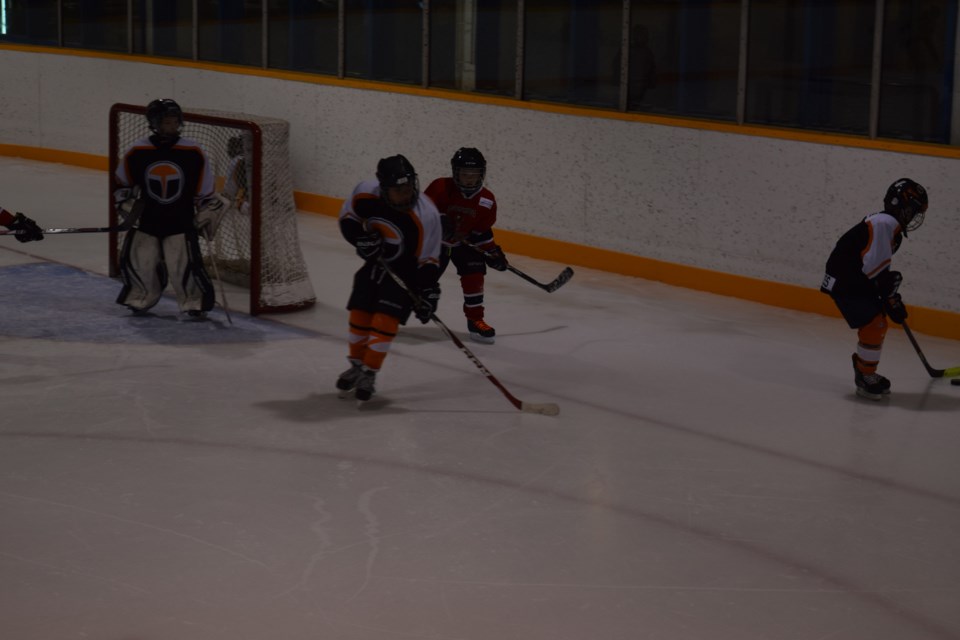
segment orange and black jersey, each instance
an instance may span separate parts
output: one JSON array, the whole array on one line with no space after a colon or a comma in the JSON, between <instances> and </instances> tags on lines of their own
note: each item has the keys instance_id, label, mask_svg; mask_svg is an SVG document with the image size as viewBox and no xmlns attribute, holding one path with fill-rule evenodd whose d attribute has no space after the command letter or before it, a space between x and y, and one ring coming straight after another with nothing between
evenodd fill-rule
<instances>
[{"instance_id":1,"label":"orange and black jersey","mask_svg":"<svg viewBox=\"0 0 960 640\"><path fill-rule=\"evenodd\" d=\"M468 198L463 195L451 176L433 180L424 192L432 199L443 217L444 237L444 245L455 246L464 241L475 245L485 245L493 240L492 228L496 221L497 205L494 194L490 190L483 188Z\"/></svg>"},{"instance_id":2,"label":"orange and black jersey","mask_svg":"<svg viewBox=\"0 0 960 640\"><path fill-rule=\"evenodd\" d=\"M826 266L826 273L823 290L836 296L859 295L871 295L877 292L873 281L882 272L890 267L893 255L899 249L902 238L902 231L898 221L891 215L882 211L867 216L841 236L829 257Z\"/></svg>"},{"instance_id":3,"label":"orange and black jersey","mask_svg":"<svg viewBox=\"0 0 960 640\"><path fill-rule=\"evenodd\" d=\"M126 152L114 175L121 189L140 185L145 206L138 222L139 229L154 236L163 237L186 232L194 228L195 207L214 193L214 179L205 153L197 142L188 138L180 138L175 144L158 146L154 142L155 136L136 141Z\"/></svg>"},{"instance_id":4,"label":"orange and black jersey","mask_svg":"<svg viewBox=\"0 0 960 640\"><path fill-rule=\"evenodd\" d=\"M420 195L414 205L404 210L398 210L390 206L381 198L379 184L374 181L364 181L357 185L352 194L344 203L339 215L339 224L341 232L347 241L355 246L358 236L375 231L382 237L382 257L400 277L417 289L434 284L439 278L439 259L441 240L441 230L440 217L436 207L430 199Z\"/></svg>"}]
</instances>

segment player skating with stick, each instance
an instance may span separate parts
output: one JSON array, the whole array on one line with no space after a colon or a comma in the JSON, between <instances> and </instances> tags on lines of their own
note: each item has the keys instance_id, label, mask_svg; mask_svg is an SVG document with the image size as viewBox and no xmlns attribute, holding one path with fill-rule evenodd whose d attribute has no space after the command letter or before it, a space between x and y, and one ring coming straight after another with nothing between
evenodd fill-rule
<instances>
[{"instance_id":1,"label":"player skating with stick","mask_svg":"<svg viewBox=\"0 0 960 640\"><path fill-rule=\"evenodd\" d=\"M903 178L890 185L884 198L884 210L869 215L841 236L828 259L821 291L830 295L850 327L858 331L857 350L852 356L857 395L877 401L890 393L890 380L876 372L888 326L888 320L902 324L909 315L898 291L902 278L900 273L891 269L892 256L900 247L903 238L922 225L928 205L927 191L912 179Z\"/></svg>"},{"instance_id":2,"label":"player skating with stick","mask_svg":"<svg viewBox=\"0 0 960 640\"><path fill-rule=\"evenodd\" d=\"M439 301L440 289L438 284L441 235L440 216L433 202L420 193L417 175L411 163L401 154L379 160L375 180L359 182L339 213L340 232L365 262L354 275L353 286L347 306L349 312L349 339L348 356L351 366L338 377L335 385L343 398L352 391L359 404L368 401L375 393L375 381L400 326L406 323L412 310L422 323L428 322ZM407 291L385 272L384 263L389 265L405 285L415 292L420 303L415 306Z\"/></svg>"}]
</instances>

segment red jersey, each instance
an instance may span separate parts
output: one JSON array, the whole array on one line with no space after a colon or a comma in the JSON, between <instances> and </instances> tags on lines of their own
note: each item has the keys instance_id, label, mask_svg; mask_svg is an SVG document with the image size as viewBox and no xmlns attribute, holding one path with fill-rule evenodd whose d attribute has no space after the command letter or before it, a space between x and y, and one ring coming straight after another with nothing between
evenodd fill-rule
<instances>
[{"instance_id":1,"label":"red jersey","mask_svg":"<svg viewBox=\"0 0 960 640\"><path fill-rule=\"evenodd\" d=\"M452 177L434 179L424 192L436 205L443 219L444 245L455 246L465 241L474 245L481 245L492 242L493 238L492 228L496 221L497 206L494 194L486 188L482 188L470 198L464 197L455 183Z\"/></svg>"}]
</instances>

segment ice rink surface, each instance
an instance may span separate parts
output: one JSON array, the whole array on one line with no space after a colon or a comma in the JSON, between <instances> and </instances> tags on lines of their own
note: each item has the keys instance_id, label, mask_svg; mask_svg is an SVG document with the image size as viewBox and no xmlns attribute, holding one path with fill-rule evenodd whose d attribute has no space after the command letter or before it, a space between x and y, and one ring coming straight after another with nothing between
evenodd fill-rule
<instances>
[{"instance_id":1,"label":"ice rink surface","mask_svg":"<svg viewBox=\"0 0 960 640\"><path fill-rule=\"evenodd\" d=\"M437 327L415 322L403 328L378 380L378 396L363 409L337 397L332 383L346 365L346 300L357 259L329 217L304 214L298 219L301 242L319 302L307 312L251 318L239 312L244 292L230 287L233 326L218 308L207 322L183 322L168 299L149 317L134 317L114 302L120 283L107 277L106 234L56 235L28 245L0 236L0 638L14 640L943 640L960 638L960 388L929 378L901 330L889 333L880 370L894 383L890 400L875 403L855 396L850 358L857 338L841 321L579 268L570 284L549 295L508 272L487 277L487 319L499 331L495 346L467 342L458 281L448 272L438 314L513 394L525 401L559 403L557 418L518 412ZM102 172L0 157L0 206L34 217L43 227L105 225L108 177ZM936 367L960 366L960 343L917 334L927 357ZM512 263L544 282L565 265L513 255Z\"/></svg>"}]
</instances>

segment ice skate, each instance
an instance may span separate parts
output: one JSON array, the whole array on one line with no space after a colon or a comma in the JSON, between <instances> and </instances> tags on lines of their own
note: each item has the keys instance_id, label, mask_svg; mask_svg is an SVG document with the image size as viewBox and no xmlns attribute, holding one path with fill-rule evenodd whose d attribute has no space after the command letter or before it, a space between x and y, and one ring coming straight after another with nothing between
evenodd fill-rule
<instances>
[{"instance_id":1,"label":"ice skate","mask_svg":"<svg viewBox=\"0 0 960 640\"><path fill-rule=\"evenodd\" d=\"M469 334L471 340L482 343L491 344L495 343L495 337L496 333L494 329L482 319L474 320L468 318L467 326Z\"/></svg>"},{"instance_id":2,"label":"ice skate","mask_svg":"<svg viewBox=\"0 0 960 640\"><path fill-rule=\"evenodd\" d=\"M359 360L349 359L352 367L340 374L336 382L336 388L339 390L338 397L345 398L353 391L363 374L363 369Z\"/></svg>"},{"instance_id":3,"label":"ice skate","mask_svg":"<svg viewBox=\"0 0 960 640\"><path fill-rule=\"evenodd\" d=\"M880 400L885 395L890 394L890 381L882 375L876 373L864 374L857 366L859 358L854 353L852 357L855 374L856 394L862 397L873 400Z\"/></svg>"},{"instance_id":4,"label":"ice skate","mask_svg":"<svg viewBox=\"0 0 960 640\"><path fill-rule=\"evenodd\" d=\"M375 387L376 371L365 367L361 367L360 375L356 383L355 392L355 396L359 408L376 394Z\"/></svg>"}]
</instances>

